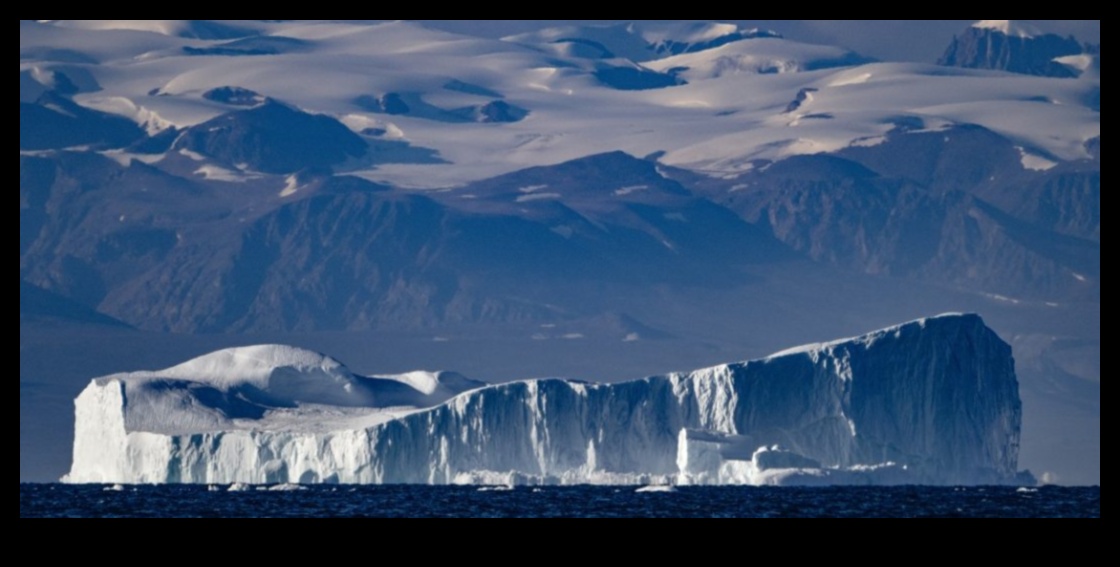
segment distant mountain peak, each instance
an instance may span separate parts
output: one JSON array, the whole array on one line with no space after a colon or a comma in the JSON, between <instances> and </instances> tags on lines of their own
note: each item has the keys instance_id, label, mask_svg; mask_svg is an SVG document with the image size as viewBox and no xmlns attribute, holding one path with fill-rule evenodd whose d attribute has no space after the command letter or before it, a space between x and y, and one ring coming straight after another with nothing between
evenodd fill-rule
<instances>
[{"instance_id":1,"label":"distant mountain peak","mask_svg":"<svg viewBox=\"0 0 1120 567\"><path fill-rule=\"evenodd\" d=\"M1004 71L1021 74L1061 78L1073 78L1079 75L1077 71L1056 61L1060 58L1081 55L1091 50L1072 37L1064 37L1054 34L1045 34L1027 24L1012 20L981 20L956 37L938 63L943 66Z\"/></svg>"},{"instance_id":2,"label":"distant mountain peak","mask_svg":"<svg viewBox=\"0 0 1120 567\"><path fill-rule=\"evenodd\" d=\"M294 107L271 98L265 98L258 106L225 114L187 130L176 143L175 149L185 149L230 164L243 164L253 171L277 174L288 174L311 168L328 168L362 155L369 149L367 143L334 118L324 115L306 113Z\"/></svg>"},{"instance_id":3,"label":"distant mountain peak","mask_svg":"<svg viewBox=\"0 0 1120 567\"><path fill-rule=\"evenodd\" d=\"M654 27L645 31L642 35L656 53L662 56L668 56L699 52L717 48L732 43L748 39L765 38L782 38L781 33L755 28L746 30L735 24L712 22L704 22L689 22L660 28Z\"/></svg>"},{"instance_id":4,"label":"distant mountain peak","mask_svg":"<svg viewBox=\"0 0 1120 567\"><path fill-rule=\"evenodd\" d=\"M781 38L781 33L757 28L746 29L735 24L707 21L676 21L671 23L648 22L608 25L569 26L546 29L531 33L507 37L506 41L529 44L582 58L597 59L609 59L622 58L641 63L672 56L705 51L747 39L768 38Z\"/></svg>"},{"instance_id":5,"label":"distant mountain peak","mask_svg":"<svg viewBox=\"0 0 1120 567\"><path fill-rule=\"evenodd\" d=\"M971 27L978 29L996 31L1005 35L1018 37L1026 39L1034 38L1044 34L1040 30L1021 21L1013 20L980 20Z\"/></svg>"}]
</instances>

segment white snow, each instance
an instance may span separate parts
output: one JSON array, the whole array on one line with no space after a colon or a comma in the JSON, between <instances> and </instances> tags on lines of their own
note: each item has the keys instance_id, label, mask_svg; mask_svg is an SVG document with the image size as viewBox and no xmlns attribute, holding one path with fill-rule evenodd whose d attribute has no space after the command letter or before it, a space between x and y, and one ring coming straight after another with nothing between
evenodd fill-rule
<instances>
[{"instance_id":1,"label":"white snow","mask_svg":"<svg viewBox=\"0 0 1120 567\"><path fill-rule=\"evenodd\" d=\"M614 192L614 195L620 197L628 196L639 192L648 190L650 186L644 185L634 186L626 187L619 189Z\"/></svg>"},{"instance_id":2,"label":"white snow","mask_svg":"<svg viewBox=\"0 0 1120 567\"><path fill-rule=\"evenodd\" d=\"M828 86L832 88L854 85L860 85L865 84L871 80L873 76L871 73L855 71L846 74L840 73Z\"/></svg>"},{"instance_id":3,"label":"white snow","mask_svg":"<svg viewBox=\"0 0 1120 567\"><path fill-rule=\"evenodd\" d=\"M227 182L234 183L245 182L257 176L251 175L247 175L239 171L234 171L210 164L201 166L195 171L195 175L202 176L205 180Z\"/></svg>"},{"instance_id":4,"label":"white snow","mask_svg":"<svg viewBox=\"0 0 1120 567\"><path fill-rule=\"evenodd\" d=\"M166 158L166 154L136 154L121 150L100 151L100 155L113 160L122 166L127 167L134 161L150 165L157 163ZM21 155L35 155L35 152L21 152Z\"/></svg>"},{"instance_id":5,"label":"white snow","mask_svg":"<svg viewBox=\"0 0 1120 567\"><path fill-rule=\"evenodd\" d=\"M647 41L654 44L669 41L687 44L694 44L714 40L739 32L740 28L734 23L702 22L687 22L675 24L663 24L659 26L649 26L640 33Z\"/></svg>"},{"instance_id":6,"label":"white snow","mask_svg":"<svg viewBox=\"0 0 1120 567\"><path fill-rule=\"evenodd\" d=\"M867 148L879 146L887 141L887 136L873 136L865 138L859 139L852 142L851 147L860 147Z\"/></svg>"},{"instance_id":7,"label":"white snow","mask_svg":"<svg viewBox=\"0 0 1120 567\"><path fill-rule=\"evenodd\" d=\"M1059 165L1059 163L1041 156L1037 154L1020 147L1018 150L1021 156L1021 162L1024 169L1032 171L1047 171Z\"/></svg>"},{"instance_id":8,"label":"white snow","mask_svg":"<svg viewBox=\"0 0 1120 567\"><path fill-rule=\"evenodd\" d=\"M370 484L401 483L500 486L595 484L650 486L694 484L1000 483L1015 475L1021 414L1010 349L975 316L947 316L915 322L851 340L797 349L762 360L608 386L556 380L528 381L484 388L452 374L414 373L385 378L359 378L328 357L296 349L268 346L222 351L161 372L119 375L95 380L77 400L74 462L67 483L194 483L208 485Z\"/></svg>"},{"instance_id":9,"label":"white snow","mask_svg":"<svg viewBox=\"0 0 1120 567\"><path fill-rule=\"evenodd\" d=\"M404 377L370 378L355 375L336 361L320 354L284 346L257 346L220 351L165 370L112 376L96 381L88 392L94 403L105 403L125 395L118 384L128 384L128 406L123 422L110 427L161 435L174 435L191 431L257 430L283 431L315 429L319 431L364 427L396 418L418 408L432 407L463 392L482 385L454 374L411 374Z\"/></svg>"},{"instance_id":10,"label":"white snow","mask_svg":"<svg viewBox=\"0 0 1120 567\"><path fill-rule=\"evenodd\" d=\"M981 20L972 26L976 28L997 31L1006 35L1016 37L1027 39L1033 38L1042 35L1038 29L1024 22L1015 20Z\"/></svg>"},{"instance_id":11,"label":"white snow","mask_svg":"<svg viewBox=\"0 0 1120 567\"><path fill-rule=\"evenodd\" d=\"M539 201L558 200L562 198L562 195L557 193L532 193L517 197L515 200L518 203L526 203Z\"/></svg>"},{"instance_id":12,"label":"white snow","mask_svg":"<svg viewBox=\"0 0 1120 567\"><path fill-rule=\"evenodd\" d=\"M764 38L735 42L714 49L671 57L647 63L648 67L656 70L687 69L678 75L690 81L704 81L734 75L745 75L797 73L816 66L838 66L828 63L840 60L849 55L848 51L834 47L804 44L776 38Z\"/></svg>"},{"instance_id":13,"label":"white snow","mask_svg":"<svg viewBox=\"0 0 1120 567\"><path fill-rule=\"evenodd\" d=\"M642 62L654 57L653 50L636 26L628 24L609 26L572 26L552 28L504 38L509 43L530 46L536 49L542 49L553 55L582 58L599 57L603 55L602 50L593 46L598 45L607 50L611 56Z\"/></svg>"},{"instance_id":14,"label":"white snow","mask_svg":"<svg viewBox=\"0 0 1120 567\"><path fill-rule=\"evenodd\" d=\"M130 119L144 128L151 137L173 127L173 123L163 118L155 111L138 105L128 98L122 97L88 97L83 99L83 104L88 107L111 114L116 114Z\"/></svg>"},{"instance_id":15,"label":"white snow","mask_svg":"<svg viewBox=\"0 0 1120 567\"><path fill-rule=\"evenodd\" d=\"M812 344L796 347L779 352L770 356L767 360L785 357L793 355L807 354L822 351L826 351L850 343L861 343L871 346L883 338L893 335L897 338L904 328L915 326L923 328L932 321L947 320L955 320L966 316L960 313L945 313L932 318L920 319L905 325L885 329L860 337L856 337L838 340L826 343Z\"/></svg>"},{"instance_id":16,"label":"white snow","mask_svg":"<svg viewBox=\"0 0 1120 567\"><path fill-rule=\"evenodd\" d=\"M39 99L48 89L33 76L31 72L27 71L21 71L20 76L20 103L32 103Z\"/></svg>"},{"instance_id":17,"label":"white snow","mask_svg":"<svg viewBox=\"0 0 1120 567\"><path fill-rule=\"evenodd\" d=\"M1099 56L1095 56L1084 54L1057 58L1054 61L1061 64L1079 71L1084 72L1094 67L1094 65L1099 66Z\"/></svg>"},{"instance_id":18,"label":"white snow","mask_svg":"<svg viewBox=\"0 0 1120 567\"><path fill-rule=\"evenodd\" d=\"M206 161L206 157L202 155L192 151L184 149L179 150L179 154L193 161L200 162Z\"/></svg>"},{"instance_id":19,"label":"white snow","mask_svg":"<svg viewBox=\"0 0 1120 567\"><path fill-rule=\"evenodd\" d=\"M170 36L193 35L205 20L37 20L41 23L50 23L60 27L79 30L100 31L134 31L151 33Z\"/></svg>"},{"instance_id":20,"label":"white snow","mask_svg":"<svg viewBox=\"0 0 1120 567\"><path fill-rule=\"evenodd\" d=\"M286 183L284 188L279 194L279 198L286 198L295 195L300 189L298 178L296 175L291 175L286 178Z\"/></svg>"},{"instance_id":21,"label":"white snow","mask_svg":"<svg viewBox=\"0 0 1120 567\"><path fill-rule=\"evenodd\" d=\"M663 163L722 177L744 172L756 161L838 149L885 135L897 117L920 119L929 124L978 124L1061 162L1086 158L1084 141L1100 136L1100 115L1084 107L1085 93L1099 85L1099 71L1068 81L912 64L878 64L805 72L805 67L843 55L842 50L779 39L749 39L710 50L660 60L649 48L650 39L684 40L723 35L729 28L706 26L662 31L624 26L551 30L506 41L492 41L435 31L407 21L372 24L354 21L218 22L253 29L269 37L297 38L309 42L303 50L264 57L190 57L181 48L210 43L178 37L196 21L162 21L58 21L21 27L21 53L66 49L98 62L85 64L21 58L21 101L41 94L42 83L53 71L79 68L90 75L102 90L75 95L75 101L128 117L152 131L193 126L229 111L227 106L202 99L202 93L218 87L237 86L280 99L299 108L337 117L354 131L386 130L384 137L435 150L446 163L354 165L356 175L409 188L445 188L538 165L550 165L596 153L620 150L640 156L664 151ZM488 98L445 89L451 78L502 95L507 102L532 112L526 120L509 124L447 123L418 116L370 114L353 104L356 97L408 92L449 109L465 102L480 104ZM542 48L564 37L599 41L619 56L641 61L655 71L686 65L689 85L651 91L618 91L603 86L591 76L595 62L572 55L556 54ZM819 89L810 105L795 117L783 113L798 92L807 88ZM1024 103L1026 96L1052 99L1056 104ZM785 74L756 74L758 70L790 71Z\"/></svg>"}]
</instances>

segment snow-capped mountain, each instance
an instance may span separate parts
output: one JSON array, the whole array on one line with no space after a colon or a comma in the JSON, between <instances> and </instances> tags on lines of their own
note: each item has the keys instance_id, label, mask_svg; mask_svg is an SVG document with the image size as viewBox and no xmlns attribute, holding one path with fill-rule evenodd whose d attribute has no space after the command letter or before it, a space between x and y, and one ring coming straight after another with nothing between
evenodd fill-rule
<instances>
[{"instance_id":1,"label":"snow-capped mountain","mask_svg":"<svg viewBox=\"0 0 1120 567\"><path fill-rule=\"evenodd\" d=\"M1074 38L1044 33L1023 22L1011 20L982 20L955 38L939 63L947 66L980 69L998 70L1038 76L1069 78L1080 76L1085 69L1080 57L1089 58L1095 54L1099 59L1099 47L1080 43Z\"/></svg>"},{"instance_id":2,"label":"snow-capped mountain","mask_svg":"<svg viewBox=\"0 0 1120 567\"><path fill-rule=\"evenodd\" d=\"M503 37L455 34L411 21L337 20L20 20L20 242L21 324L127 329L143 337L207 332L206 351L253 342L305 342L325 332L356 331L440 339L518 337L540 351L512 341L493 351L531 358L559 342L634 346L659 351L668 366L693 367L822 337L943 311L982 311L1024 356L1027 399L1050 413L1027 414L1029 440L1025 458L1057 471L1066 463L1092 462L1094 433L1068 425L1078 419L1099 420L1100 183L1100 47L1035 31L1014 21L982 21L956 39L942 65L870 59L842 45L811 45L762 29L708 21L643 21L611 26L566 26ZM60 373L44 347L21 370L21 381L88 378L85 364ZM47 430L46 412L28 410L20 441ZM671 356L684 343L717 359L698 356L678 365ZM76 381L53 390L51 404L68 407ZM632 364L610 366L610 376L658 372ZM1076 459L1065 456L1068 438L1087 439ZM204 352L194 346L177 361Z\"/></svg>"},{"instance_id":3,"label":"snow-capped mountain","mask_svg":"<svg viewBox=\"0 0 1120 567\"><path fill-rule=\"evenodd\" d=\"M429 30L413 23L148 21L22 21L21 26L21 278L143 328L187 331L352 328L545 318L586 301L569 293L572 278L596 277L628 283L690 282L713 266L755 264L793 254L874 274L925 278L1005 296L1056 300L1099 297L1099 165L1079 165L1099 153L1099 75L1072 81L1001 76L908 64L872 63L843 49L799 44L763 32L713 24L555 29L495 42ZM874 193L813 188L828 204L787 216L788 199L813 199L793 188L815 174L833 186L874 177ZM1027 41L1026 31L984 22L974 31ZM817 170L822 152L866 167ZM529 278L547 291L526 301L513 282ZM392 188L458 182L451 190L422 194ZM1032 211L1031 196L1044 193L1057 212ZM866 203L844 203L842 195L881 204L871 218Z\"/></svg>"},{"instance_id":4,"label":"snow-capped mountain","mask_svg":"<svg viewBox=\"0 0 1120 567\"><path fill-rule=\"evenodd\" d=\"M635 27L544 31L532 37L492 41L434 31L406 21L372 25L330 21L248 22L257 35L239 39L197 40L152 30L86 29L23 21L21 29L21 94L65 82L75 103L132 120L153 135L170 129L185 130L238 110L213 98L214 90L243 89L307 113L332 117L366 139L372 149L365 158L333 166L396 185L438 187L478 180L530 166L557 163L591 154L622 150L639 157L663 151L662 163L728 175L740 173L754 161L838 150L887 133L901 117L936 124L980 124L1022 145L1069 161L1085 157L1084 143L1099 133L1099 117L1084 111L1094 81L1068 83L978 80L974 71L952 71L919 65L858 65L866 60L840 49L800 44L749 31L648 32ZM558 53L552 47L565 38L604 44L611 57L596 57L579 50ZM803 114L785 114L790 102L807 89L817 89ZM679 41L693 46L674 57L651 46ZM48 148L38 145L24 149L58 149L88 142L62 140ZM1023 106L1024 98L1053 101L1050 105ZM710 46L695 39L708 37L728 38ZM627 50L618 46L624 39L635 45Z\"/></svg>"},{"instance_id":5,"label":"snow-capped mountain","mask_svg":"<svg viewBox=\"0 0 1120 567\"><path fill-rule=\"evenodd\" d=\"M70 483L131 483L273 484L290 483L397 484L587 483L646 484L659 478L687 484L1003 484L1017 481L1021 407L1010 348L975 316L949 316L915 322L855 339L791 350L762 360L608 386L554 380L521 382L477 390L442 403L445 397L479 386L462 378L428 377L416 384L406 378L374 380L355 377L330 358L281 347L261 347L217 353L162 372L110 376L94 381L77 400L77 428ZM384 400L389 386L415 387L414 400L435 409L383 411L387 406L406 405L407 398ZM443 385L441 397L426 391Z\"/></svg>"}]
</instances>

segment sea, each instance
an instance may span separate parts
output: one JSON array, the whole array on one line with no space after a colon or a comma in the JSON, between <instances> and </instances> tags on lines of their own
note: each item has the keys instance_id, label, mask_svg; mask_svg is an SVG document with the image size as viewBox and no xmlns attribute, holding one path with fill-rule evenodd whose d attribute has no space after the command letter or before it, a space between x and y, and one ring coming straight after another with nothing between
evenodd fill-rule
<instances>
[{"instance_id":1,"label":"sea","mask_svg":"<svg viewBox=\"0 0 1120 567\"><path fill-rule=\"evenodd\" d=\"M336 486L299 487L151 486L141 487L105 486L20 485L20 518L1087 518L1100 519L1100 488L938 488L916 487L878 488L758 488L654 487L640 488L584 487L437 487L403 486L356 487Z\"/></svg>"}]
</instances>

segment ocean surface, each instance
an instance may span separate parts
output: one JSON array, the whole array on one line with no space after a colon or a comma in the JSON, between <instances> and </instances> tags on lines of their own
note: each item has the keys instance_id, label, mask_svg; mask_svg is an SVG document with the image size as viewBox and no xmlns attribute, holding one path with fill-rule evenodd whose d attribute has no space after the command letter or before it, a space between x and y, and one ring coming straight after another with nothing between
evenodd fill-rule
<instances>
[{"instance_id":1,"label":"ocean surface","mask_svg":"<svg viewBox=\"0 0 1120 567\"><path fill-rule=\"evenodd\" d=\"M188 518L243 517L468 518L737 518L866 517L911 518L939 517L1056 518L1100 518L1100 488L1047 488L1037 489L985 488L682 488L669 492L652 492L631 488L578 487L569 488L387 487L295 487L247 488L232 492L229 487L79 487L59 485L20 485L20 518Z\"/></svg>"}]
</instances>

